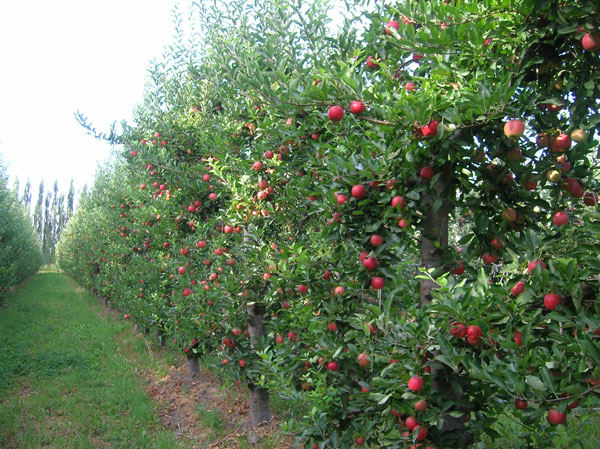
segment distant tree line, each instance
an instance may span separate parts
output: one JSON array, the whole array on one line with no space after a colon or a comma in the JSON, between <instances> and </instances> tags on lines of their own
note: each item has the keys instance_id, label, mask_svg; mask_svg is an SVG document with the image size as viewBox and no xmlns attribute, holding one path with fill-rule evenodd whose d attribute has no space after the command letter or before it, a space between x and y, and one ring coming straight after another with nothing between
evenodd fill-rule
<instances>
[{"instance_id":1,"label":"distant tree line","mask_svg":"<svg viewBox=\"0 0 600 449\"><path fill-rule=\"evenodd\" d=\"M73 180L71 180L68 192L66 196L63 192L59 192L58 181L54 182L52 190L46 191L43 179L39 185L37 201L32 205L32 188L29 178L23 190L20 200L24 205L30 216L32 223L40 238L44 263L53 263L55 259L55 247L58 240L68 221L72 216L74 211L75 191ZM17 196L20 190L19 180L17 178L13 189Z\"/></svg>"}]
</instances>

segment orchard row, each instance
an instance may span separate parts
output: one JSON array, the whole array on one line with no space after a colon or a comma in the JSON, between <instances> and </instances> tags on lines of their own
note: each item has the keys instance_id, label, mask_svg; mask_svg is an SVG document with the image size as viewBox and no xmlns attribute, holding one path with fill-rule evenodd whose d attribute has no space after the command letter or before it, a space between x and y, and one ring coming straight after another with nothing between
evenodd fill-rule
<instances>
[{"instance_id":1,"label":"orchard row","mask_svg":"<svg viewBox=\"0 0 600 449\"><path fill-rule=\"evenodd\" d=\"M572 2L555 6L520 0L511 10L496 2L356 2L343 11L343 26L333 32L324 3L261 2L260 14L240 0L224 11L196 5L198 45L178 44L152 72L152 80L135 120L115 140L125 148L113 165L101 173L63 235L58 251L60 265L81 283L144 327L157 326L189 359L206 358L226 378L249 385L254 426L269 418L268 393L290 400L290 415L285 425L306 448L415 447L456 448L512 437L503 422L508 419L529 430L522 446L549 447L569 415L574 427L596 403L600 374L600 325L598 299L600 215L597 203L598 50L596 28L598 13Z\"/></svg>"}]
</instances>

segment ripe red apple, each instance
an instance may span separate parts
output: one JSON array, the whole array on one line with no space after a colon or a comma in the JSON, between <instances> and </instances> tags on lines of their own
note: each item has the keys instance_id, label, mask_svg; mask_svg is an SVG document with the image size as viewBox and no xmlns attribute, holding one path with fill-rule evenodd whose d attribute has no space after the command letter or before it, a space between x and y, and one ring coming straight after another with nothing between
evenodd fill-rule
<instances>
[{"instance_id":1,"label":"ripe red apple","mask_svg":"<svg viewBox=\"0 0 600 449\"><path fill-rule=\"evenodd\" d=\"M376 290L382 289L384 286L384 279L381 277L373 277L371 280L371 287Z\"/></svg>"},{"instance_id":2,"label":"ripe red apple","mask_svg":"<svg viewBox=\"0 0 600 449\"><path fill-rule=\"evenodd\" d=\"M185 288L183 292L183 296L185 297L190 296L192 292L191 289L187 288Z\"/></svg>"},{"instance_id":3,"label":"ripe red apple","mask_svg":"<svg viewBox=\"0 0 600 449\"><path fill-rule=\"evenodd\" d=\"M422 378L417 376L414 376L410 378L408 382L408 386L409 390L417 392L421 390L424 386L424 382Z\"/></svg>"},{"instance_id":4,"label":"ripe red apple","mask_svg":"<svg viewBox=\"0 0 600 449\"><path fill-rule=\"evenodd\" d=\"M344 111L342 107L335 105L330 107L328 111L328 115L329 119L333 122L338 122L342 120L344 115Z\"/></svg>"},{"instance_id":5,"label":"ripe red apple","mask_svg":"<svg viewBox=\"0 0 600 449\"><path fill-rule=\"evenodd\" d=\"M360 353L357 357L358 362L361 367L368 367L370 364L369 357L368 359L368 354L364 353Z\"/></svg>"},{"instance_id":6,"label":"ripe red apple","mask_svg":"<svg viewBox=\"0 0 600 449\"><path fill-rule=\"evenodd\" d=\"M365 189L363 185L359 184L353 186L351 190L351 194L354 198L361 199L365 196Z\"/></svg>"},{"instance_id":7,"label":"ripe red apple","mask_svg":"<svg viewBox=\"0 0 600 449\"><path fill-rule=\"evenodd\" d=\"M424 137L433 137L438 134L437 133L439 122L436 120L432 120L432 121L422 127L421 130L423 134Z\"/></svg>"},{"instance_id":8,"label":"ripe red apple","mask_svg":"<svg viewBox=\"0 0 600 449\"><path fill-rule=\"evenodd\" d=\"M524 185L525 190L531 191L536 189L537 185L537 181L535 181L535 177L533 175L531 176L530 176L528 180L524 182L523 187Z\"/></svg>"},{"instance_id":9,"label":"ripe red apple","mask_svg":"<svg viewBox=\"0 0 600 449\"><path fill-rule=\"evenodd\" d=\"M504 134L510 139L518 139L523 135L525 127L523 121L519 119L513 119L505 123L504 128Z\"/></svg>"},{"instance_id":10,"label":"ripe red apple","mask_svg":"<svg viewBox=\"0 0 600 449\"><path fill-rule=\"evenodd\" d=\"M178 268L178 271L180 275L181 275L185 274L186 270L185 267L182 266Z\"/></svg>"},{"instance_id":11,"label":"ripe red apple","mask_svg":"<svg viewBox=\"0 0 600 449\"><path fill-rule=\"evenodd\" d=\"M467 337L472 338L480 338L483 334L480 326L474 325L468 325L466 331Z\"/></svg>"},{"instance_id":12,"label":"ripe red apple","mask_svg":"<svg viewBox=\"0 0 600 449\"><path fill-rule=\"evenodd\" d=\"M366 108L365 104L360 101L352 101L350 105L350 109L353 114L358 115L362 113L366 110Z\"/></svg>"},{"instance_id":13,"label":"ripe red apple","mask_svg":"<svg viewBox=\"0 0 600 449\"><path fill-rule=\"evenodd\" d=\"M587 33L582 37L581 42L584 50L589 51L595 51L600 50L600 36L596 33Z\"/></svg>"},{"instance_id":14,"label":"ripe red apple","mask_svg":"<svg viewBox=\"0 0 600 449\"><path fill-rule=\"evenodd\" d=\"M398 226L403 229L407 228L409 225L409 224L408 220L404 219L400 219L398 222Z\"/></svg>"},{"instance_id":15,"label":"ripe red apple","mask_svg":"<svg viewBox=\"0 0 600 449\"><path fill-rule=\"evenodd\" d=\"M275 340L276 344L282 344L284 342L284 338L281 334L277 334Z\"/></svg>"},{"instance_id":16,"label":"ripe red apple","mask_svg":"<svg viewBox=\"0 0 600 449\"><path fill-rule=\"evenodd\" d=\"M406 427L411 431L413 431L418 425L416 418L410 416L406 418L405 423Z\"/></svg>"},{"instance_id":17,"label":"ripe red apple","mask_svg":"<svg viewBox=\"0 0 600 449\"><path fill-rule=\"evenodd\" d=\"M368 257L364 259L362 263L367 270L374 270L378 265L378 263L375 257Z\"/></svg>"},{"instance_id":18,"label":"ripe red apple","mask_svg":"<svg viewBox=\"0 0 600 449\"><path fill-rule=\"evenodd\" d=\"M373 234L370 238L370 241L372 245L377 247L382 245L384 241L384 240L382 236L377 234Z\"/></svg>"},{"instance_id":19,"label":"ripe red apple","mask_svg":"<svg viewBox=\"0 0 600 449\"><path fill-rule=\"evenodd\" d=\"M329 323L328 324L328 329L332 332L337 332L337 330L338 328L336 323L335 322L331 322Z\"/></svg>"},{"instance_id":20,"label":"ripe red apple","mask_svg":"<svg viewBox=\"0 0 600 449\"><path fill-rule=\"evenodd\" d=\"M520 346L522 345L522 332L520 331L516 331L513 337L514 340L517 345Z\"/></svg>"},{"instance_id":21,"label":"ripe red apple","mask_svg":"<svg viewBox=\"0 0 600 449\"><path fill-rule=\"evenodd\" d=\"M465 269L463 263L460 261L455 261L456 267L450 272L456 275L461 275L464 273Z\"/></svg>"},{"instance_id":22,"label":"ripe red apple","mask_svg":"<svg viewBox=\"0 0 600 449\"><path fill-rule=\"evenodd\" d=\"M379 67L379 66L375 57L371 56L368 56L366 62L368 68L375 69Z\"/></svg>"},{"instance_id":23,"label":"ripe red apple","mask_svg":"<svg viewBox=\"0 0 600 449\"><path fill-rule=\"evenodd\" d=\"M419 175L422 179L428 180L432 178L434 174L432 167L428 166L426 166L421 168Z\"/></svg>"},{"instance_id":24,"label":"ripe red apple","mask_svg":"<svg viewBox=\"0 0 600 449\"><path fill-rule=\"evenodd\" d=\"M486 264L498 263L497 262L498 260L498 256L495 254L484 253L483 255L483 259Z\"/></svg>"},{"instance_id":25,"label":"ripe red apple","mask_svg":"<svg viewBox=\"0 0 600 449\"><path fill-rule=\"evenodd\" d=\"M461 339L465 337L467 328L464 324L454 322L453 325L455 326L450 329L450 333L455 337Z\"/></svg>"},{"instance_id":26,"label":"ripe red apple","mask_svg":"<svg viewBox=\"0 0 600 449\"><path fill-rule=\"evenodd\" d=\"M327 364L327 366L328 370L333 371L337 371L339 368L338 362L332 361Z\"/></svg>"},{"instance_id":27,"label":"ripe red apple","mask_svg":"<svg viewBox=\"0 0 600 449\"><path fill-rule=\"evenodd\" d=\"M303 284L302 284L298 286L298 288L299 292L304 294L308 292L308 286Z\"/></svg>"},{"instance_id":28,"label":"ripe red apple","mask_svg":"<svg viewBox=\"0 0 600 449\"><path fill-rule=\"evenodd\" d=\"M361 436L360 436L355 439L355 442L357 446L362 446L364 443L364 438Z\"/></svg>"},{"instance_id":29,"label":"ripe red apple","mask_svg":"<svg viewBox=\"0 0 600 449\"><path fill-rule=\"evenodd\" d=\"M417 441L421 441L425 439L427 436L427 429L419 425L412 429L414 430L412 431L417 433L416 439Z\"/></svg>"},{"instance_id":30,"label":"ripe red apple","mask_svg":"<svg viewBox=\"0 0 600 449\"><path fill-rule=\"evenodd\" d=\"M586 206L595 206L598 202L598 196L596 193L590 192L586 192L583 198L583 201Z\"/></svg>"},{"instance_id":31,"label":"ripe red apple","mask_svg":"<svg viewBox=\"0 0 600 449\"><path fill-rule=\"evenodd\" d=\"M546 264L542 261L538 259L538 260L533 261L528 263L528 270L529 274L532 274L537 265L540 264L542 270L546 269L547 268Z\"/></svg>"},{"instance_id":32,"label":"ripe red apple","mask_svg":"<svg viewBox=\"0 0 600 449\"><path fill-rule=\"evenodd\" d=\"M339 206L345 203L348 199L348 198L346 195L342 194L336 194L336 198Z\"/></svg>"},{"instance_id":33,"label":"ripe red apple","mask_svg":"<svg viewBox=\"0 0 600 449\"><path fill-rule=\"evenodd\" d=\"M392 34L391 29L399 30L400 25L397 21L391 20L393 21L388 21L385 25L385 30L386 34Z\"/></svg>"},{"instance_id":34,"label":"ripe red apple","mask_svg":"<svg viewBox=\"0 0 600 449\"><path fill-rule=\"evenodd\" d=\"M563 424L566 420L566 413L564 412L561 413L556 410L552 408L552 409L548 410L547 414L547 418L550 423L550 424L555 425Z\"/></svg>"},{"instance_id":35,"label":"ripe red apple","mask_svg":"<svg viewBox=\"0 0 600 449\"><path fill-rule=\"evenodd\" d=\"M238 362L240 367L242 367L242 368L246 366L246 361L244 359L240 359L242 360L238 360L240 361Z\"/></svg>"},{"instance_id":36,"label":"ripe red apple","mask_svg":"<svg viewBox=\"0 0 600 449\"><path fill-rule=\"evenodd\" d=\"M514 402L517 409L522 410L526 409L528 406L528 401L520 398L516 398Z\"/></svg>"},{"instance_id":37,"label":"ripe red apple","mask_svg":"<svg viewBox=\"0 0 600 449\"><path fill-rule=\"evenodd\" d=\"M555 226L561 226L567 224L569 220L569 217L567 213L563 211L557 211L554 215L552 220Z\"/></svg>"},{"instance_id":38,"label":"ripe red apple","mask_svg":"<svg viewBox=\"0 0 600 449\"><path fill-rule=\"evenodd\" d=\"M512 296L517 297L522 293L524 292L525 286L524 282L520 281L519 281L510 289Z\"/></svg>"},{"instance_id":39,"label":"ripe red apple","mask_svg":"<svg viewBox=\"0 0 600 449\"><path fill-rule=\"evenodd\" d=\"M428 404L425 400L420 400L414 404L414 407L417 412L424 412L427 410Z\"/></svg>"},{"instance_id":40,"label":"ripe red apple","mask_svg":"<svg viewBox=\"0 0 600 449\"><path fill-rule=\"evenodd\" d=\"M571 140L568 134L562 133L557 136L550 139L550 147L552 152L564 152L571 148Z\"/></svg>"},{"instance_id":41,"label":"ripe red apple","mask_svg":"<svg viewBox=\"0 0 600 449\"><path fill-rule=\"evenodd\" d=\"M391 201L391 206L395 208L396 207L404 208L405 204L404 200L402 196L397 195L393 197Z\"/></svg>"},{"instance_id":42,"label":"ripe red apple","mask_svg":"<svg viewBox=\"0 0 600 449\"><path fill-rule=\"evenodd\" d=\"M413 90L417 87L415 83L411 82L407 82L405 85L405 88L407 92L409 92Z\"/></svg>"},{"instance_id":43,"label":"ripe red apple","mask_svg":"<svg viewBox=\"0 0 600 449\"><path fill-rule=\"evenodd\" d=\"M547 309L552 310L553 310L559 305L562 303L562 298L559 294L553 293L549 293L544 296L544 305Z\"/></svg>"}]
</instances>

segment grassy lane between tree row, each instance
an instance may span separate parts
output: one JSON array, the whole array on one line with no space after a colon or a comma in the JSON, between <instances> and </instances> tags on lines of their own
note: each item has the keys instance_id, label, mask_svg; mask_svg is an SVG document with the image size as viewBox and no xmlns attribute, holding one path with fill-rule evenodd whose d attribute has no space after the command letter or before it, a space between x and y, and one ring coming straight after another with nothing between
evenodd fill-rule
<instances>
[{"instance_id":1,"label":"grassy lane between tree row","mask_svg":"<svg viewBox=\"0 0 600 449\"><path fill-rule=\"evenodd\" d=\"M155 405L144 390L144 381L136 376L135 370L126 357L120 339L132 339L127 344L138 345L141 354L147 353L144 340L126 330L131 325L110 319L99 319L102 308L92 297L78 288L66 275L46 272L38 274L18 289L17 293L7 300L7 307L0 309L0 448L181 448L172 431L165 431L159 420ZM148 356L135 359L147 370L160 374L161 369L165 373L172 360Z\"/></svg>"}]
</instances>

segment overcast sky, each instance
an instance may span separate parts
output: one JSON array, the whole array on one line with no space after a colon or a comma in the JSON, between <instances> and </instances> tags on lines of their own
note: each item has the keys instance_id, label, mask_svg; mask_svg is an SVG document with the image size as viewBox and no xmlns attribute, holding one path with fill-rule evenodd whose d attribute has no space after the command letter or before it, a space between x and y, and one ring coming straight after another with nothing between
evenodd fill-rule
<instances>
[{"instance_id":1,"label":"overcast sky","mask_svg":"<svg viewBox=\"0 0 600 449\"><path fill-rule=\"evenodd\" d=\"M72 177L78 190L86 183L91 186L97 162L105 160L111 151L109 145L88 136L72 115L78 110L87 115L96 128L107 131L114 121L129 120L134 107L141 102L145 79L152 59L160 57L165 46L170 43L173 33L172 11L175 4L187 9L188 0L35 0L25 1L7 0L0 3L0 153L8 168L11 186L17 176L23 188L27 178L31 179L34 202L40 181L44 179L47 189L58 179L60 191L66 192Z\"/></svg>"}]
</instances>

